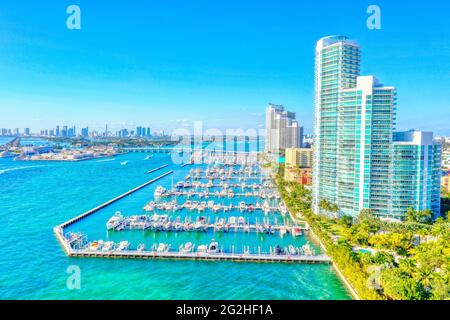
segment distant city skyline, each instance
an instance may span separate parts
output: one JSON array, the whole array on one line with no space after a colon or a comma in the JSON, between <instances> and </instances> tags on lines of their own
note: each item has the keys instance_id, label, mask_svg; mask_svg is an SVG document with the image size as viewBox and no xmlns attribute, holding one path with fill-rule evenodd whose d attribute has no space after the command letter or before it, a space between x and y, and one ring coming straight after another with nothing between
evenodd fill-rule
<instances>
[{"instance_id":1,"label":"distant city skyline","mask_svg":"<svg viewBox=\"0 0 450 320\"><path fill-rule=\"evenodd\" d=\"M187 126L194 121L203 121L208 128L264 128L264 110L269 102L280 104L295 112L306 133L313 133L314 47L317 38L332 34L344 34L356 39L364 48L363 57L369 57L361 72L369 75L376 74L398 88L398 130L412 129L434 131L436 135L450 135L449 81L450 57L450 41L447 35L447 10L443 2L427 6L410 5L383 0L376 1L382 12L382 30L369 30L366 25L368 1L324 1L314 4L298 1L256 2L235 3L223 0L168 3L156 0L149 3L131 0L124 6L110 3L107 16L102 4L79 0L83 19L81 31L71 31L66 28L66 5L52 1L0 3L0 127L27 128L36 131L51 127L58 123L83 127L101 128L107 123L113 128L147 125L158 130L171 130Z\"/></svg>"}]
</instances>

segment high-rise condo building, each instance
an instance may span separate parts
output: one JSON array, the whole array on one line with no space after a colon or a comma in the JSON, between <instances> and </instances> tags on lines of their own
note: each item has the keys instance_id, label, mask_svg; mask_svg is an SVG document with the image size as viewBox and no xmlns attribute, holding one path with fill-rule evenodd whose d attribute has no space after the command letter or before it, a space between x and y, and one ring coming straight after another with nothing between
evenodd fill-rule
<instances>
[{"instance_id":1,"label":"high-rise condo building","mask_svg":"<svg viewBox=\"0 0 450 320\"><path fill-rule=\"evenodd\" d=\"M344 89L354 88L356 85L356 80L360 73L360 48L357 43L343 36L329 36L319 40L316 47L315 60L315 128L313 184L314 207L317 211L320 201L324 199L334 203L338 203L337 166L338 138L339 134L338 119L338 104L341 96Z\"/></svg>"},{"instance_id":2,"label":"high-rise condo building","mask_svg":"<svg viewBox=\"0 0 450 320\"><path fill-rule=\"evenodd\" d=\"M430 209L437 215L439 211L439 168L441 156L440 145L433 141L432 133L411 132L394 134L396 122L396 88L382 85L374 76L359 76L359 46L345 37L333 36L320 39L316 47L315 103L315 136L313 176L313 206L316 212L320 211L320 203L325 200L338 206L340 213L355 216L363 209L370 209L379 216L401 218L410 206L417 210Z\"/></svg>"},{"instance_id":3,"label":"high-rise condo building","mask_svg":"<svg viewBox=\"0 0 450 320\"><path fill-rule=\"evenodd\" d=\"M440 211L440 189L442 145L433 140L433 133L427 132L415 131L411 130L406 132L396 132L394 135L394 149L393 188L393 198L392 202L393 210L393 215L400 216L405 213L408 208L413 207L416 211L430 209L436 216Z\"/></svg>"},{"instance_id":4,"label":"high-rise condo building","mask_svg":"<svg viewBox=\"0 0 450 320\"><path fill-rule=\"evenodd\" d=\"M390 202L390 188L392 172L392 136L395 125L395 88L383 86L377 79L371 76L358 77L356 87L342 90L338 104L338 119L336 164L336 202L344 214L354 214L369 208L380 214L388 215L391 211Z\"/></svg>"},{"instance_id":5,"label":"high-rise condo building","mask_svg":"<svg viewBox=\"0 0 450 320\"><path fill-rule=\"evenodd\" d=\"M288 148L298 148L302 146L303 133L303 129L295 118L295 113L291 112L285 110L284 106L280 105L269 104L266 110L266 152L271 153L277 153Z\"/></svg>"}]
</instances>

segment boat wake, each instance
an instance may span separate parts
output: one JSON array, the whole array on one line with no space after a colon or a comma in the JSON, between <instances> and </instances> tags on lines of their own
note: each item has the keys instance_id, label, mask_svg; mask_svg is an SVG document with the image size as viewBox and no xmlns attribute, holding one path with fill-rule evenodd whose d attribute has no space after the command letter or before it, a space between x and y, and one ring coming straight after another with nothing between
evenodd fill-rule
<instances>
[{"instance_id":1,"label":"boat wake","mask_svg":"<svg viewBox=\"0 0 450 320\"><path fill-rule=\"evenodd\" d=\"M8 172L21 170L25 169L29 169L34 168L45 167L43 166L28 166L24 167L19 167L4 169L0 170L0 175Z\"/></svg>"},{"instance_id":2,"label":"boat wake","mask_svg":"<svg viewBox=\"0 0 450 320\"><path fill-rule=\"evenodd\" d=\"M106 162L115 161L115 158L111 158L113 159L106 159L97 161L98 163L101 162Z\"/></svg>"}]
</instances>

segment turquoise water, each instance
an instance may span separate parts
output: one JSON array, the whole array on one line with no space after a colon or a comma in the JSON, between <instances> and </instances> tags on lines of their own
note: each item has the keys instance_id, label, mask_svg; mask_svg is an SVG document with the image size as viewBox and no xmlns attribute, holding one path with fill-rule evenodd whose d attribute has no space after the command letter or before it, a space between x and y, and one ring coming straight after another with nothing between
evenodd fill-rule
<instances>
[{"instance_id":1,"label":"turquoise water","mask_svg":"<svg viewBox=\"0 0 450 320\"><path fill-rule=\"evenodd\" d=\"M214 236L220 245L227 246L237 242L249 244L253 247L290 243L301 244L308 240L303 237L296 239L286 237L231 234L227 237L205 233L193 234L157 233L149 231L106 232L105 221L119 209L125 215L141 213L144 205L153 198L153 192L158 184L168 186L184 177L191 167L182 168L172 164L167 168L149 175L146 171L170 162L170 155L156 155L152 160L144 160L145 155L136 153L121 156L112 161L96 160L74 163L50 162L16 162L11 159L0 159L0 213L2 220L0 267L0 299L350 299L349 295L329 265L318 265L187 261L145 260L120 260L67 258L53 235L52 228L68 219L171 169L176 170L174 174L124 199L71 227L74 231L84 231L92 241L97 239L128 240L134 245L143 241L149 245L156 242L182 243L191 238L196 244L209 243ZM66 285L67 267L77 265L81 270L81 290L69 290ZM119 164L127 160L127 165Z\"/></svg>"}]
</instances>

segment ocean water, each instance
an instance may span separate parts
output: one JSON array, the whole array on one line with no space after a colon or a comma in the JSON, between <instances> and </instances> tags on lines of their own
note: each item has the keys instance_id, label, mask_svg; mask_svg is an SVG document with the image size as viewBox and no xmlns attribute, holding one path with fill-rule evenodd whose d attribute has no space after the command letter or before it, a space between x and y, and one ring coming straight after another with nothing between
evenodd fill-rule
<instances>
[{"instance_id":1,"label":"ocean water","mask_svg":"<svg viewBox=\"0 0 450 320\"><path fill-rule=\"evenodd\" d=\"M145 231L107 232L105 222L118 210L125 215L141 214L143 206L153 198L153 192L157 185L169 186L182 179L192 167L181 168L171 163L170 155L155 155L153 159L144 160L146 154L134 153L120 156L116 158L71 163L55 162L18 162L11 159L0 159L0 216L2 221L0 267L0 299L350 299L349 295L331 267L326 265L189 261L96 259L92 258L69 258L64 253L52 232L54 226L63 222L171 169L175 169L175 173L129 196L70 227L70 230L85 232L91 240L130 240L132 247L144 242L147 248L154 243L164 242L171 243L174 248L188 240L197 244L208 244L214 237L224 249L236 244L236 251L240 250L239 244L250 245L253 252L259 245L263 251L274 245L301 245L308 241L304 236L297 238L249 234L169 233ZM81 269L81 289L69 290L66 283L69 276L67 268L74 265ZM166 168L149 175L147 171L167 163L171 164ZM254 214L245 218L253 221L259 217ZM174 214L184 216L185 211ZM239 216L239 212L229 214ZM280 216L271 219L284 219ZM120 164L128 160L126 165Z\"/></svg>"}]
</instances>

